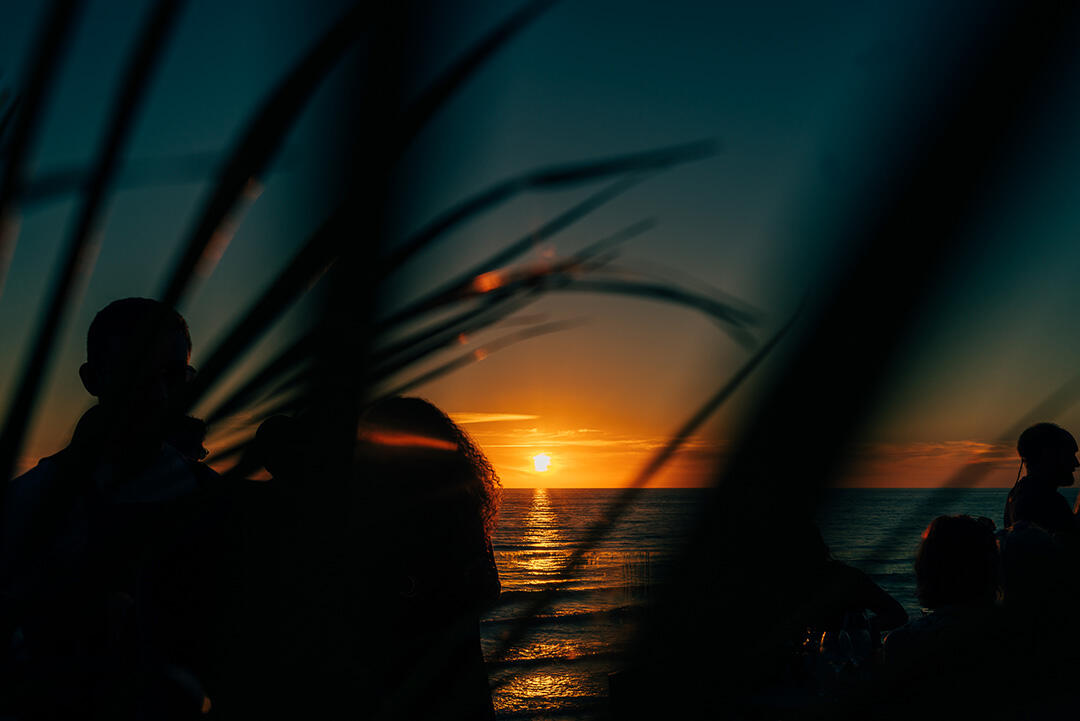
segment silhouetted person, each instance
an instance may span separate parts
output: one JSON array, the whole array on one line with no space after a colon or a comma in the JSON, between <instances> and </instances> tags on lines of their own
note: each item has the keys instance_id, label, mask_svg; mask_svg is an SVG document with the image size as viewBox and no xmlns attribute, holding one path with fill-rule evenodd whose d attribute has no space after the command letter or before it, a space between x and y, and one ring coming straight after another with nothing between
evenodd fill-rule
<instances>
[{"instance_id":1,"label":"silhouetted person","mask_svg":"<svg viewBox=\"0 0 1080 721\"><path fill-rule=\"evenodd\" d=\"M194 371L188 364L192 344L186 322L177 312L152 299L130 298L111 303L95 316L87 336L87 360L78 371L86 389L99 400L79 421L70 444L6 486L0 554L0 590L3 594L6 631L14 629L20 692L19 713L23 718L131 718L179 651L158 638L161 627L147 629L140 618L140 573L148 558L200 515L200 500L212 493L218 476L164 442L179 416L184 390ZM204 700L197 681L188 702L197 714ZM182 616L171 600L153 611L163 616Z\"/></svg>"},{"instance_id":2,"label":"silhouetted person","mask_svg":"<svg viewBox=\"0 0 1080 721\"><path fill-rule=\"evenodd\" d=\"M726 602L736 612L725 616L701 614L704 623L689 632L699 652L685 657L646 657L648 662L619 671L610 677L612 717L622 719L742 717L749 718L787 718L786 714L825 714L839 689L870 673L874 649L880 645L880 632L903 625L908 615L901 605L861 570L833 558L816 525L798 509L777 512L774 508L758 533L746 532L717 552L713 562L722 584L694 589L693 601L705 610ZM710 691L709 706L687 713L681 705L687 690L699 693ZM735 711L744 708L745 717Z\"/></svg>"},{"instance_id":3,"label":"silhouetted person","mask_svg":"<svg viewBox=\"0 0 1080 721\"><path fill-rule=\"evenodd\" d=\"M369 409L361 418L362 471L367 477L365 500L371 535L369 554L376 559L373 591L382 597L385 617L369 620L374 627L385 627L381 646L386 659L371 659L382 697L374 703L375 718L432 719L491 719L494 714L479 638L479 617L485 606L498 597L500 587L490 539L497 509L499 486L496 473L475 443L438 408L419 398L392 398Z\"/></svg>"},{"instance_id":4,"label":"silhouetted person","mask_svg":"<svg viewBox=\"0 0 1080 721\"><path fill-rule=\"evenodd\" d=\"M1080 464L1076 457L1077 443L1069 432L1052 423L1039 423L1028 428L1021 435L1017 444L1017 450L1027 471L1027 475L1018 480L1008 495L1004 513L1004 522L1006 529L1019 521L1034 523L1055 534L1077 534L1077 520L1065 498L1057 491L1057 487L1070 486L1075 482L1074 471Z\"/></svg>"},{"instance_id":5,"label":"silhouetted person","mask_svg":"<svg viewBox=\"0 0 1080 721\"><path fill-rule=\"evenodd\" d=\"M799 670L790 678L783 672L773 682L778 684L762 694L761 698L777 697L797 679L808 684L815 693L831 693L869 674L875 650L881 646L881 633L904 624L909 619L902 605L859 569L833 558L816 525L806 518L792 518L787 521L785 541L798 540L772 552L773 564L762 569L765 573L782 574L789 589L782 600L787 607L774 613L772 633L782 632L786 647L773 650L779 662L796 654L806 660L812 677L799 679Z\"/></svg>"},{"instance_id":6,"label":"silhouetted person","mask_svg":"<svg viewBox=\"0 0 1080 721\"><path fill-rule=\"evenodd\" d=\"M1030 655L1045 656L1053 651L1064 637L1064 631L1073 625L1071 619L1077 598L1077 577L1062 542L1040 526L1020 520L999 537L1001 552L1001 572L1003 607L1009 612L1018 649Z\"/></svg>"},{"instance_id":7,"label":"silhouetted person","mask_svg":"<svg viewBox=\"0 0 1080 721\"><path fill-rule=\"evenodd\" d=\"M879 633L901 626L908 620L907 613L897 601L858 569L833 558L818 529L807 523L806 542L802 549L790 551L805 555L805 569L802 575L805 583L811 592L805 607L807 611L806 626L813 629L810 635L819 640L823 634L840 632L845 626L845 618L868 611L873 613L872 643L875 647L880 645Z\"/></svg>"},{"instance_id":8,"label":"silhouetted person","mask_svg":"<svg viewBox=\"0 0 1080 721\"><path fill-rule=\"evenodd\" d=\"M1011 683L1014 688L1023 689L1028 698L1025 710L1029 718L1067 718L1075 715L1072 687L1080 666L1080 635L1073 618L1080 596L1080 579L1077 575L1075 557L1071 551L1072 543L1067 536L1054 535L1037 525L1020 520L1000 537L1003 603L1009 636L1007 645L1001 649L1002 654L1014 660Z\"/></svg>"},{"instance_id":9,"label":"silhouetted person","mask_svg":"<svg viewBox=\"0 0 1080 721\"><path fill-rule=\"evenodd\" d=\"M999 587L999 553L992 520L955 514L935 518L925 531L914 562L919 601L930 611L888 634L884 643L884 660L891 687L879 701L879 713L906 719L910 713L946 715L964 709L977 718L1005 701L990 690L1010 677L1000 655L1007 640L1001 617L995 605Z\"/></svg>"},{"instance_id":10,"label":"silhouetted person","mask_svg":"<svg viewBox=\"0 0 1080 721\"><path fill-rule=\"evenodd\" d=\"M1063 609L1057 607L1064 597L1073 591L1069 564L1063 545L1041 526L1024 521L1019 521L999 536L1001 559L1001 587L1004 606L1021 612L1026 616L1043 622L1050 616L1058 616Z\"/></svg>"}]
</instances>

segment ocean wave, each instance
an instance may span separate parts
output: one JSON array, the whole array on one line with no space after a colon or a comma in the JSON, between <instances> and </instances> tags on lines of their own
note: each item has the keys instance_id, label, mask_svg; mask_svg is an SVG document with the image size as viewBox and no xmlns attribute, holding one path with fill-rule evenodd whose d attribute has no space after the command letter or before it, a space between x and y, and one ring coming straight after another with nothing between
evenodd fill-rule
<instances>
[{"instance_id":1,"label":"ocean wave","mask_svg":"<svg viewBox=\"0 0 1080 721\"><path fill-rule=\"evenodd\" d=\"M590 653L573 654L509 659L497 662L486 662L485 665L490 675L497 677L513 674L526 670L532 670L561 667L571 665L586 665L592 663L601 663L606 666L621 659L623 654L610 650Z\"/></svg>"},{"instance_id":2,"label":"ocean wave","mask_svg":"<svg viewBox=\"0 0 1080 721\"><path fill-rule=\"evenodd\" d=\"M607 703L606 697L600 696L574 696L570 697L548 697L547 701L550 705L538 707L514 708L496 711L496 719L543 719L543 721L579 721L583 718L581 714L602 709Z\"/></svg>"},{"instance_id":3,"label":"ocean wave","mask_svg":"<svg viewBox=\"0 0 1080 721\"><path fill-rule=\"evenodd\" d=\"M552 613L539 614L534 616L514 616L496 619L488 619L481 622L481 627L485 629L494 629L500 626L507 626L526 621L531 624L574 623L581 623L598 620L622 620L638 613L642 610L642 604L628 604L609 608L584 611L573 611L561 612L557 609Z\"/></svg>"},{"instance_id":4,"label":"ocean wave","mask_svg":"<svg viewBox=\"0 0 1080 721\"><path fill-rule=\"evenodd\" d=\"M579 599L587 595L617 595L627 590L624 586L606 585L590 585L574 588L568 587L574 582L568 582L562 586L546 586L524 589L503 590L494 606L503 606L519 601L527 601L535 598L540 594L547 594L553 599Z\"/></svg>"}]
</instances>

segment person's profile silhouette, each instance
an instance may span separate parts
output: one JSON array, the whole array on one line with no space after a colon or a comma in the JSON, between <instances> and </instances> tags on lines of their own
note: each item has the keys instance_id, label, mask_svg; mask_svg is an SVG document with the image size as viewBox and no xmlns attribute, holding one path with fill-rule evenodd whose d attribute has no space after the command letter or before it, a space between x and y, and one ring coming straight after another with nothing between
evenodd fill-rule
<instances>
[{"instance_id":1,"label":"person's profile silhouette","mask_svg":"<svg viewBox=\"0 0 1080 721\"><path fill-rule=\"evenodd\" d=\"M170 543L167 538L188 523L200 500L217 484L216 473L166 442L181 420L185 389L194 372L189 365L192 338L181 314L156 300L128 297L109 304L95 316L87 335L87 358L78 371L85 388L99 402L82 416L67 447L6 484L0 562L4 643L12 645L19 660L12 671L19 691L5 700L14 713L36 717L132 717L143 702L147 670L138 668L147 655L149 635L137 618L149 615L140 610L139 576L156 548ZM171 650L157 646L150 653L166 667ZM198 690L192 703L198 708L204 700Z\"/></svg>"},{"instance_id":2,"label":"person's profile silhouette","mask_svg":"<svg viewBox=\"0 0 1080 721\"><path fill-rule=\"evenodd\" d=\"M1078 445L1072 435L1064 429L1052 423L1038 423L1025 430L1018 439L1017 450L1027 474L1018 480L1009 493L1004 510L1004 525L1006 529L1021 521L1033 523L1054 534L1076 534L1078 530L1077 520L1064 497L1056 491L1058 487L1071 486L1075 482L1074 471L1080 464L1077 458Z\"/></svg>"}]
</instances>

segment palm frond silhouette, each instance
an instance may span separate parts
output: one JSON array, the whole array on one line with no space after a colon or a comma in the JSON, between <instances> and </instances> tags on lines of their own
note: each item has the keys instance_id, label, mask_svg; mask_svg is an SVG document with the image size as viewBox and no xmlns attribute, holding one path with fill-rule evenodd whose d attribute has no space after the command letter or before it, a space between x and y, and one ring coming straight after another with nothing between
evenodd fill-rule
<instances>
[{"instance_id":1,"label":"palm frond silhouette","mask_svg":"<svg viewBox=\"0 0 1080 721\"><path fill-rule=\"evenodd\" d=\"M309 469L295 546L284 549L281 573L297 587L281 622L293 634L284 650L315 713L342 703L356 710L357 665L349 641L357 633L352 606L362 594L348 572L357 418L372 403L412 391L509 347L578 326L586 318L544 319L508 333L500 331L506 321L538 299L565 291L645 299L704 314L751 356L737 368L716 371L723 380L637 473L572 551L559 573L568 578L641 496L641 489L785 341L795 346L773 375L714 484L695 527L640 635L630 665L647 670L650 684L629 694L630 718L677 711L676 716L715 712L758 680L766 643L752 634L770 623L744 596L746 579L775 561L743 543L755 530L747 509L773 509L780 517L810 517L886 383L890 367L945 269L950 254L964 249L962 229L1027 126L1017 107L1036 109L1076 27L1077 9L1002 4L980 28L966 28L962 43L927 60L956 71L947 81L940 73L915 92L919 117L881 158L873 183L827 232L842 240L850 256L795 313L766 336L766 314L735 297L619 271L615 264L625 243L661 225L652 218L617 228L578 252L538 263L523 261L544 241L589 218L631 189L717 154L718 143L703 140L524 170L459 200L403 240L387 238L384 203L392 169L419 133L473 76L557 3L535 0L519 7L450 65L411 103L394 104L407 8L353 6L321 37L251 113L245 129L215 170L212 190L193 218L159 295L170 306L182 307L210 249L215 251L251 185L276 163L285 138L330 70L359 42L389 70L361 84L361 101L372 106L358 151L370 160L278 275L232 320L221 342L208 352L186 400L189 411L203 401L318 281L327 291L323 312L273 356L245 375L204 415L212 431L242 414L253 420L210 460L237 460L226 475L232 481L258 469L247 456L257 421L279 413L301 414L312 424L320 465ZM9 478L22 449L64 318L93 263L96 233L123 170L134 121L182 5L178 0L159 0L148 13L113 102L109 123L92 165L47 177L27 178L27 158L42 123L43 108L78 17L79 3L56 1L46 15L27 74L0 107L0 259L15 240L12 219L18 207L77 192L78 211L0 430L0 470ZM473 266L380 316L375 303L403 269L422 262L424 250L525 193L591 187L593 192ZM688 667L694 645L724 643L715 619L736 617L746 624L730 634L745 653L744 667L712 684L716 666ZM509 629L490 660L504 662L556 595L539 593ZM1075 377L1001 435L1010 442L1024 424L1072 404L1080 393ZM163 160L164 174L202 175L214 156ZM985 467L960 468L942 487L971 486ZM899 522L871 553L896 545L905 523ZM311 618L320 619L306 636L291 630ZM781 526L771 531L791 544L803 542ZM858 328L858 353L838 353L850 340ZM933 500L910 510L911 519L930 513ZM749 595L784 591L780 582ZM460 351L462 338L476 347Z\"/></svg>"}]
</instances>

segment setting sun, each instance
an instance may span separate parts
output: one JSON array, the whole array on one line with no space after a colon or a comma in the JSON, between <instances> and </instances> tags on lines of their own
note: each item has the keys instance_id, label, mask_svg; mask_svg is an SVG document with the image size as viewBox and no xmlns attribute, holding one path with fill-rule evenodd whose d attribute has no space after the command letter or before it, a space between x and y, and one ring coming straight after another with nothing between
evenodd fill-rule
<instances>
[{"instance_id":1,"label":"setting sun","mask_svg":"<svg viewBox=\"0 0 1080 721\"><path fill-rule=\"evenodd\" d=\"M549 454L539 454L533 457L534 469L538 472L547 472L550 466L551 460Z\"/></svg>"}]
</instances>

